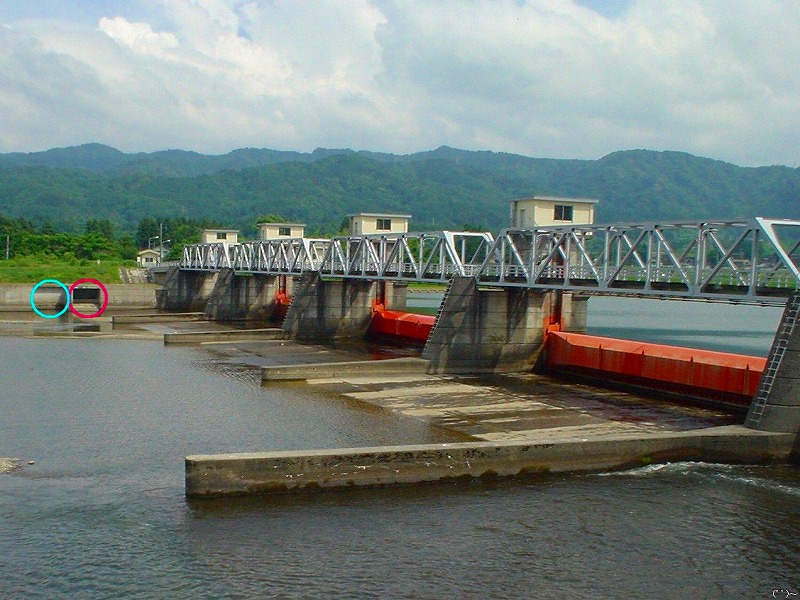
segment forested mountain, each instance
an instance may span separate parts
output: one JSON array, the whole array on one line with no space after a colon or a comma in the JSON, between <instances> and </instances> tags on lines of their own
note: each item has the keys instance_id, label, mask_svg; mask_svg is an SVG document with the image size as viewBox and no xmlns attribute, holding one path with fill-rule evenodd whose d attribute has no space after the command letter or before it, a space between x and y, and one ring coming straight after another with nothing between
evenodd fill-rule
<instances>
[{"instance_id":1,"label":"forested mountain","mask_svg":"<svg viewBox=\"0 0 800 600\"><path fill-rule=\"evenodd\" d=\"M98 143L37 153L0 155L0 213L13 217L24 217L66 230L80 231L89 218L109 218L119 231L133 232L141 218L188 217L211 220L252 233L255 218L273 212L293 221L307 222L313 232L330 233L337 230L346 214L361 211L411 213L413 229L460 228L466 224L496 230L508 225L508 200L532 194L599 197L598 221L703 219L763 216L800 218L800 170L781 166L748 168L683 153L637 150L616 152L597 160L540 159L504 153L464 151L446 147L409 155L317 149L312 154L248 148L220 156L207 156L184 151L126 154Z\"/></svg>"}]
</instances>

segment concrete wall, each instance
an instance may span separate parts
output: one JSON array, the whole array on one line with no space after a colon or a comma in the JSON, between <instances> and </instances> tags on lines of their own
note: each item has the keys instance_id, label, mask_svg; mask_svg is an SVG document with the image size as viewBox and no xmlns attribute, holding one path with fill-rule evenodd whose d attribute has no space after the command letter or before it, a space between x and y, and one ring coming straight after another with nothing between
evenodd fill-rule
<instances>
[{"instance_id":1,"label":"concrete wall","mask_svg":"<svg viewBox=\"0 0 800 600\"><path fill-rule=\"evenodd\" d=\"M156 293L158 286L151 284L104 284L108 292L109 298L109 307L146 307L151 308L156 306ZM31 310L30 299L30 294L34 284L0 284L0 310ZM64 307L65 293L60 287L47 284L40 287L36 293L36 300L37 308L44 309L51 309L57 306ZM92 287L98 298L103 295L99 289L87 283L87 287ZM72 282L63 282L69 287Z\"/></svg>"},{"instance_id":2,"label":"concrete wall","mask_svg":"<svg viewBox=\"0 0 800 600\"><path fill-rule=\"evenodd\" d=\"M309 341L320 341L363 338L367 333L372 317L372 302L376 295L376 283L371 281L350 279L336 280L323 280L318 273L306 273L299 281L295 281L295 288L291 305L283 323L283 329L295 339Z\"/></svg>"},{"instance_id":3,"label":"concrete wall","mask_svg":"<svg viewBox=\"0 0 800 600\"><path fill-rule=\"evenodd\" d=\"M123 307L130 306L155 308L156 304L156 293L160 286L153 284L105 284L109 294L109 307Z\"/></svg>"},{"instance_id":4,"label":"concrete wall","mask_svg":"<svg viewBox=\"0 0 800 600\"><path fill-rule=\"evenodd\" d=\"M473 477L489 478L540 473L592 471L634 467L673 460L699 460L713 462L755 462L785 461L791 449L791 436L753 431L737 426L701 430L584 440L577 439L540 442L476 442L369 448L188 456L185 461L186 493L191 498L283 492L454 480Z\"/></svg>"},{"instance_id":5,"label":"concrete wall","mask_svg":"<svg viewBox=\"0 0 800 600\"><path fill-rule=\"evenodd\" d=\"M228 320L254 320L267 321L273 318L276 304L276 294L279 284L279 278L275 276L256 274L245 276L236 273L231 269L223 269L219 273L205 308L206 319L223 321Z\"/></svg>"},{"instance_id":6,"label":"concrete wall","mask_svg":"<svg viewBox=\"0 0 800 600\"><path fill-rule=\"evenodd\" d=\"M524 289L478 289L474 278L460 277L453 280L444 298L438 319L424 350L422 357L430 361L432 373L466 373L496 371L520 371L532 369L543 346L546 319L550 316L553 308L551 295Z\"/></svg>"},{"instance_id":7,"label":"concrete wall","mask_svg":"<svg viewBox=\"0 0 800 600\"><path fill-rule=\"evenodd\" d=\"M759 417L755 410L757 405L755 401L751 406L746 422L746 426L765 431L796 433L800 442L800 317L800 292L795 292L792 298L788 301L771 349L762 381L756 399L763 393L767 394L763 412ZM766 376L771 366L777 368L773 384L768 390L764 389ZM777 361L772 360L776 354L783 357Z\"/></svg>"},{"instance_id":8,"label":"concrete wall","mask_svg":"<svg viewBox=\"0 0 800 600\"><path fill-rule=\"evenodd\" d=\"M183 271L176 267L172 267L166 274L163 288L157 293L157 305L160 310L172 312L204 311L208 300L213 290L218 273L194 271Z\"/></svg>"}]
</instances>

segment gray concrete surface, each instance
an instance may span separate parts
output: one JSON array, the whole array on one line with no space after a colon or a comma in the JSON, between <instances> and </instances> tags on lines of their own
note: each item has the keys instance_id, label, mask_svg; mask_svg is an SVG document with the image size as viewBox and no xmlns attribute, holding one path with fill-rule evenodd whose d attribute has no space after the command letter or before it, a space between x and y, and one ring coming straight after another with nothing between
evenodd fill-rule
<instances>
[{"instance_id":1,"label":"gray concrete surface","mask_svg":"<svg viewBox=\"0 0 800 600\"><path fill-rule=\"evenodd\" d=\"M263 328L259 329L229 330L195 331L184 331L164 334L164 344L170 344L228 342L244 340L271 340L282 339L286 337L285 332L279 328Z\"/></svg>"},{"instance_id":2,"label":"gray concrete surface","mask_svg":"<svg viewBox=\"0 0 800 600\"><path fill-rule=\"evenodd\" d=\"M262 367L262 381L285 381L358 376L377 376L397 374L414 374L425 373L429 362L422 359L411 357L398 358L381 360L349 361L288 365L279 365Z\"/></svg>"},{"instance_id":3,"label":"gray concrete surface","mask_svg":"<svg viewBox=\"0 0 800 600\"><path fill-rule=\"evenodd\" d=\"M263 494L294 491L444 481L466 478L479 478L563 472L599 471L627 468L675 460L700 460L710 462L765 462L785 460L791 449L793 435L759 432L738 425L685 432L619 435L601 440L550 439L521 442L483 442L346 449L187 456L185 461L187 497L195 498L234 495Z\"/></svg>"}]
</instances>

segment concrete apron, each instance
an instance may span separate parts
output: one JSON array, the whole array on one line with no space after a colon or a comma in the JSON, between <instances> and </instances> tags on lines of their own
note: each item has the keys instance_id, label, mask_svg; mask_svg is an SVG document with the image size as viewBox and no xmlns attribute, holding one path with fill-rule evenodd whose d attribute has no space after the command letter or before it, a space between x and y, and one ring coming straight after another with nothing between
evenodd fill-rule
<instances>
[{"instance_id":1,"label":"concrete apron","mask_svg":"<svg viewBox=\"0 0 800 600\"><path fill-rule=\"evenodd\" d=\"M757 431L738 426L725 426L693 431L620 435L597 440L572 439L516 442L473 442L346 449L187 456L185 461L186 497L195 498L240 495L252 495L325 489L402 484L566 472L588 472L630 468L678 460L735 463L755 463L786 462L791 454L795 435Z\"/></svg>"}]
</instances>

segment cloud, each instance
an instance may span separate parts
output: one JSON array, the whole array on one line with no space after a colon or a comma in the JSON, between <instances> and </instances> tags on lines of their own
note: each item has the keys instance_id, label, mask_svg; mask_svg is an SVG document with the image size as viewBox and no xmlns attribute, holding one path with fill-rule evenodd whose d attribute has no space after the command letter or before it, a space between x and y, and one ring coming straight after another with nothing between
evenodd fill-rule
<instances>
[{"instance_id":1,"label":"cloud","mask_svg":"<svg viewBox=\"0 0 800 600\"><path fill-rule=\"evenodd\" d=\"M141 54L148 54L156 56L169 56L169 51L179 46L179 42L173 34L166 32L154 32L148 23L132 23L119 16L112 19L102 17L99 22L99 29L119 44Z\"/></svg>"},{"instance_id":2,"label":"cloud","mask_svg":"<svg viewBox=\"0 0 800 600\"><path fill-rule=\"evenodd\" d=\"M621 148L677 149L745 164L798 163L800 144L800 74L791 66L800 51L800 4L781 1L711 3L691 0L677 2L532 0L526 2L469 0L407 1L154 0L102 15L90 24L25 20L5 23L12 29L0 29L0 108L9 108L0 136L0 151L27 150L97 140L128 150L154 150L172 146L217 153L248 145L308 150L321 146L408 152L444 145L555 157L594 158ZM56 119L69 114L51 134L39 119ZM58 95L70 98L65 108Z\"/></svg>"}]
</instances>

